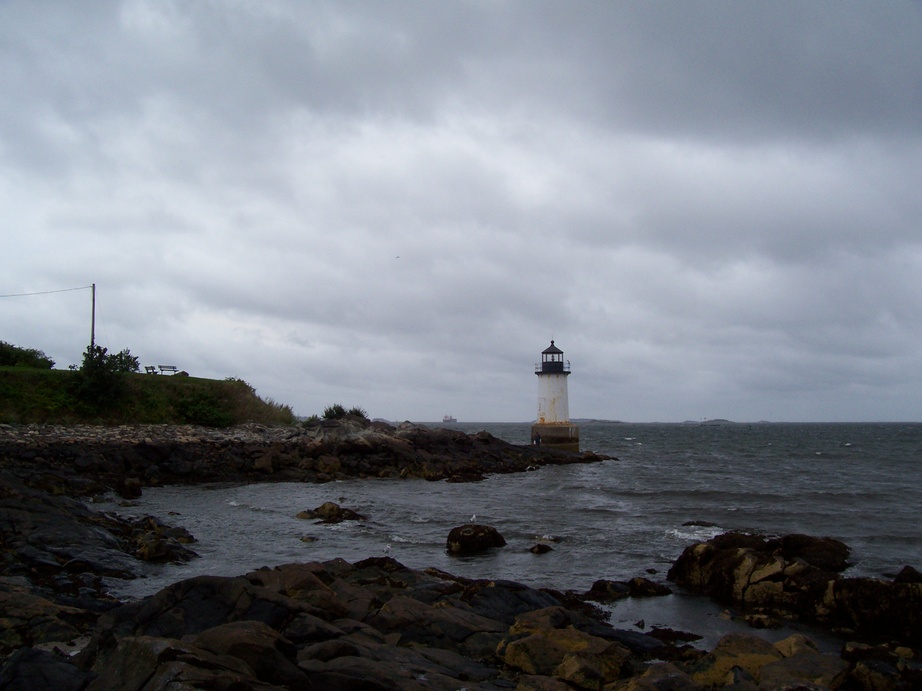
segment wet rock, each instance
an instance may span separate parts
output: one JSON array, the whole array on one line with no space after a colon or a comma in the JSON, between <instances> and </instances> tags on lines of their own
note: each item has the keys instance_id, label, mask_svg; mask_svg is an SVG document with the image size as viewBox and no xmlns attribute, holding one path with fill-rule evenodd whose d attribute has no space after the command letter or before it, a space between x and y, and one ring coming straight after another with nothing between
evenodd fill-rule
<instances>
[{"instance_id":1,"label":"wet rock","mask_svg":"<svg viewBox=\"0 0 922 691\"><path fill-rule=\"evenodd\" d=\"M701 687L683 670L671 662L659 662L649 666L643 673L629 679L620 681L605 688L613 691L700 691Z\"/></svg>"},{"instance_id":2,"label":"wet rock","mask_svg":"<svg viewBox=\"0 0 922 691\"><path fill-rule=\"evenodd\" d=\"M825 655L814 651L800 653L766 664L761 668L759 677L762 688L778 689L803 687L838 688L843 684L848 672L848 664L841 659L831 655Z\"/></svg>"},{"instance_id":3,"label":"wet rock","mask_svg":"<svg viewBox=\"0 0 922 691\"><path fill-rule=\"evenodd\" d=\"M125 499L134 499L142 496L141 482L139 478L134 477L124 479L120 491L120 496Z\"/></svg>"},{"instance_id":4,"label":"wet rock","mask_svg":"<svg viewBox=\"0 0 922 691\"><path fill-rule=\"evenodd\" d=\"M630 587L627 583L607 580L603 579L599 579L594 582L589 591L584 594L582 598L597 602L610 602L630 596Z\"/></svg>"},{"instance_id":5,"label":"wet rock","mask_svg":"<svg viewBox=\"0 0 922 691\"><path fill-rule=\"evenodd\" d=\"M90 688L159 689L181 682L190 687L289 688L507 688L516 685L508 669L538 669L545 677L587 688L600 688L601 683L618 678L626 661L636 654L617 640L618 632L606 624L569 609L548 594L512 582L470 581L436 571L416 572L386 557L350 564L339 560L262 569L236 578L199 577L178 583L138 602L125 605L105 614L79 662L98 676ZM498 649L511 667L494 657ZM552 651L553 666L543 651Z\"/></svg>"},{"instance_id":6,"label":"wet rock","mask_svg":"<svg viewBox=\"0 0 922 691\"><path fill-rule=\"evenodd\" d=\"M626 582L612 581L601 579L595 581L589 590L581 596L583 599L596 602L610 602L627 597L653 597L669 595L673 591L667 586L656 583L644 577L636 577Z\"/></svg>"},{"instance_id":7,"label":"wet rock","mask_svg":"<svg viewBox=\"0 0 922 691\"><path fill-rule=\"evenodd\" d=\"M848 548L835 540L795 535L772 539L752 535L726 534L688 547L670 569L668 578L682 586L756 610L757 615L780 618L795 616L842 630L849 630L864 636L890 636L911 643L922 643L922 583L916 581L912 571L905 571L903 579L844 578L837 572L847 564Z\"/></svg>"},{"instance_id":8,"label":"wet rock","mask_svg":"<svg viewBox=\"0 0 922 691\"><path fill-rule=\"evenodd\" d=\"M646 578L640 577L635 577L628 582L629 592L631 597L659 597L671 594L672 590L667 586L656 583Z\"/></svg>"},{"instance_id":9,"label":"wet rock","mask_svg":"<svg viewBox=\"0 0 922 691\"><path fill-rule=\"evenodd\" d=\"M762 668L769 663L783 659L781 653L769 642L756 636L733 634L728 634L722 637L713 651L691 666L689 673L694 681L703 686L724 686L732 676L735 668L742 670L752 678L758 679Z\"/></svg>"},{"instance_id":10,"label":"wet rock","mask_svg":"<svg viewBox=\"0 0 922 691\"><path fill-rule=\"evenodd\" d=\"M922 573L911 566L905 565L901 570L893 579L893 583L910 583L914 584L918 583L922 583Z\"/></svg>"},{"instance_id":11,"label":"wet rock","mask_svg":"<svg viewBox=\"0 0 922 691\"><path fill-rule=\"evenodd\" d=\"M792 562L799 559L823 571L839 573L845 570L849 566L848 559L850 552L849 547L840 541L826 537L821 538L800 534L790 534L775 540L769 540L766 544L766 548L774 554L779 554L786 562Z\"/></svg>"},{"instance_id":12,"label":"wet rock","mask_svg":"<svg viewBox=\"0 0 922 691\"><path fill-rule=\"evenodd\" d=\"M492 548L505 546L506 542L500 533L492 526L469 524L453 528L449 533L446 545L449 553L455 555L464 555L475 554Z\"/></svg>"},{"instance_id":13,"label":"wet rock","mask_svg":"<svg viewBox=\"0 0 922 691\"><path fill-rule=\"evenodd\" d=\"M53 689L57 691L82 691L93 677L91 673L78 667L67 657L47 651L31 648L21 648L14 653L0 671L0 688L10 691L35 691L41 689Z\"/></svg>"},{"instance_id":14,"label":"wet rock","mask_svg":"<svg viewBox=\"0 0 922 691\"><path fill-rule=\"evenodd\" d=\"M348 520L367 520L366 517L350 509L342 507L333 502L326 502L312 510L306 510L298 513L296 517L304 519L318 519L324 523L337 523Z\"/></svg>"},{"instance_id":15,"label":"wet rock","mask_svg":"<svg viewBox=\"0 0 922 691\"><path fill-rule=\"evenodd\" d=\"M545 543L537 543L528 550L532 553L537 554L544 554L553 551L553 548Z\"/></svg>"},{"instance_id":16,"label":"wet rock","mask_svg":"<svg viewBox=\"0 0 922 691\"><path fill-rule=\"evenodd\" d=\"M226 623L200 633L191 639L194 644L214 654L236 658L246 664L258 680L281 686L303 686L309 683L305 675L292 661L295 654L295 647L276 630L261 622L244 620Z\"/></svg>"}]
</instances>

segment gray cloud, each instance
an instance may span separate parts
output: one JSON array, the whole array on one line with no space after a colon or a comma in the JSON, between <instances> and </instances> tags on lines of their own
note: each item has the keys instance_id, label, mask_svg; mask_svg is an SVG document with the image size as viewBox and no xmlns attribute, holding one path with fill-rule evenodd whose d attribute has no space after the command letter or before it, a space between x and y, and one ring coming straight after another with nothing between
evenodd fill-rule
<instances>
[{"instance_id":1,"label":"gray cloud","mask_svg":"<svg viewBox=\"0 0 922 691\"><path fill-rule=\"evenodd\" d=\"M632 420L676 420L701 418L838 420L919 419L922 325L922 203L915 188L922 155L918 114L922 109L922 6L915 2L495 3L246 2L186 3L115 0L75 8L70 2L6 2L0 10L0 198L6 227L0 238L3 295L98 284L100 342L116 350L127 346L145 362L171 361L201 376L239 376L305 415L338 401L390 419L436 419L449 410L462 419L527 420L535 415L534 361L553 336L572 360L571 414ZM89 334L87 291L0 299L0 339L45 350L63 366L78 361Z\"/></svg>"}]
</instances>

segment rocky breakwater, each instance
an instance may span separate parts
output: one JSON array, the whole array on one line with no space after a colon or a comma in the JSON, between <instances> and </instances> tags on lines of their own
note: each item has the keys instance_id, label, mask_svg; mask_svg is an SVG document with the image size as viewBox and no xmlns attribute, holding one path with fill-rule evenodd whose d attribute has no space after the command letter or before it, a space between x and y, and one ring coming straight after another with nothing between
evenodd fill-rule
<instances>
[{"instance_id":1,"label":"rocky breakwater","mask_svg":"<svg viewBox=\"0 0 922 691\"><path fill-rule=\"evenodd\" d=\"M166 425L100 426L0 425L0 463L4 467L45 474L59 484L60 492L88 494L108 486L130 497L146 485L249 481L291 481L322 482L348 477L414 477L432 480L473 481L494 473L520 472L545 465L599 461L607 458L590 452L575 454L549 448L511 445L485 432L470 435L460 431L403 423L397 426L353 418L293 427L266 427L252 424L227 429Z\"/></svg>"}]
</instances>

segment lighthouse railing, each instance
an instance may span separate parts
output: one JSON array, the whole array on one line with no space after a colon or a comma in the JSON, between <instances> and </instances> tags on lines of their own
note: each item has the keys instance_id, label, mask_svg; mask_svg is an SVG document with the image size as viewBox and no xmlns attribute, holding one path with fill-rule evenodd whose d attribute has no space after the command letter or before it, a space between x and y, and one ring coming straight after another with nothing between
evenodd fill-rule
<instances>
[{"instance_id":1,"label":"lighthouse railing","mask_svg":"<svg viewBox=\"0 0 922 691\"><path fill-rule=\"evenodd\" d=\"M556 361L549 361L541 363L535 363L535 373L538 374L544 372L554 373L563 372L570 373L570 365L569 361L564 362Z\"/></svg>"}]
</instances>

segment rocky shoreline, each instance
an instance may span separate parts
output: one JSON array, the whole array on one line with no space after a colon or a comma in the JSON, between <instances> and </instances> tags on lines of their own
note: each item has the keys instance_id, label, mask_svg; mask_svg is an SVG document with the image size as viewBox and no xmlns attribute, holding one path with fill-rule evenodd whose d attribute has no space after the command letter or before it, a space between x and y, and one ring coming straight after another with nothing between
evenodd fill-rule
<instances>
[{"instance_id":1,"label":"rocky shoreline","mask_svg":"<svg viewBox=\"0 0 922 691\"><path fill-rule=\"evenodd\" d=\"M457 430L427 427L406 422L396 426L349 417L301 427L270 427L252 424L225 429L178 425L146 425L114 426L0 425L0 455L6 468L24 468L29 472L59 473L61 482L67 482L66 493L88 494L111 488L130 495L143 486L213 482L325 482L348 477L381 477L422 478L429 480L476 481L488 474L520 472L550 464L598 462L607 458L590 452L573 453L540 446L519 446L508 444L485 432L469 435Z\"/></svg>"},{"instance_id":2,"label":"rocky shoreline","mask_svg":"<svg viewBox=\"0 0 922 691\"><path fill-rule=\"evenodd\" d=\"M143 561L181 562L195 557L194 535L148 517L132 519L92 510L92 497L114 491L129 499L148 486L171 483L282 481L324 482L343 477L422 477L432 480L475 481L490 473L521 472L552 463L599 462L605 457L510 445L485 434L347 420L304 428L267 428L251 425L225 430L164 426L100 427L0 426L0 657L0 689L467 689L922 689L922 577L910 567L888 580L844 578L849 548L829 539L804 536L771 537L729 534L687 548L671 568L668 579L677 586L744 608L755 628L796 619L827 627L850 640L837 655L823 654L811 640L798 634L772 644L757 635L726 634L711 651L694 647L695 634L664 629L641 633L613 628L597 604L628 597L654 597L670 592L669 586L639 577L624 583L599 580L585 593L537 589L511 582L471 580L433 569L412 570L385 556L351 564L342 560L286 565L233 577L199 577L181 581L137 602L121 603L105 593L102 577L132 578Z\"/></svg>"}]
</instances>

